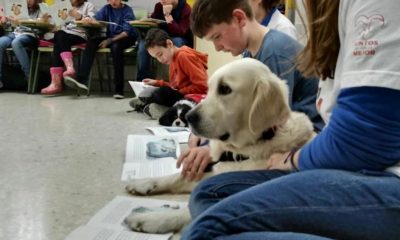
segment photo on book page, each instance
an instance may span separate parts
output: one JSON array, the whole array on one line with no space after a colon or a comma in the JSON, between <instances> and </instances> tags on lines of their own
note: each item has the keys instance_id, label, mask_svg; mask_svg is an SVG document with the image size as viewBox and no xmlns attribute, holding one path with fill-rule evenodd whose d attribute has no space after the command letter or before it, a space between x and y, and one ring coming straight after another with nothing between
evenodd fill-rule
<instances>
[{"instance_id":1,"label":"photo on book page","mask_svg":"<svg viewBox=\"0 0 400 240\"><path fill-rule=\"evenodd\" d=\"M121 179L123 181L127 181L132 179L163 176L180 172L180 169L176 169L176 161L180 154L180 147L178 139L174 136L165 136L143 135L128 135L126 147L126 154Z\"/></svg>"},{"instance_id":2,"label":"photo on book page","mask_svg":"<svg viewBox=\"0 0 400 240\"><path fill-rule=\"evenodd\" d=\"M8 17L13 17L17 19L28 19L29 17L28 11L27 2L26 0L8 0L3 2L6 4L4 5L5 9L5 15Z\"/></svg>"},{"instance_id":3,"label":"photo on book page","mask_svg":"<svg viewBox=\"0 0 400 240\"><path fill-rule=\"evenodd\" d=\"M190 133L191 133L189 128L183 127L170 127L164 126L166 127L147 127L146 129L150 131L153 134L157 136L170 136L175 137L177 138L179 143L187 143L189 138Z\"/></svg>"},{"instance_id":4,"label":"photo on book page","mask_svg":"<svg viewBox=\"0 0 400 240\"><path fill-rule=\"evenodd\" d=\"M151 234L134 232L128 228L124 222L125 218L132 213L140 214L151 211L173 211L187 206L187 203L181 202L153 199L148 198L117 196L94 215L86 225L82 225L77 228L66 237L65 240L99 240L97 239L106 240L168 240L172 235L172 233L164 234Z\"/></svg>"}]
</instances>

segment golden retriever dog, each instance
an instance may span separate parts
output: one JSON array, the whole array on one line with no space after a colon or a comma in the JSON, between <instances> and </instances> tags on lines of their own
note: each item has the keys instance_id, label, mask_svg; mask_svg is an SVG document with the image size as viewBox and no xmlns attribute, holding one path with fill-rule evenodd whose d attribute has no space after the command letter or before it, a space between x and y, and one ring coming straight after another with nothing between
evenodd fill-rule
<instances>
[{"instance_id":1,"label":"golden retriever dog","mask_svg":"<svg viewBox=\"0 0 400 240\"><path fill-rule=\"evenodd\" d=\"M314 136L312 123L305 114L291 111L288 104L288 89L286 83L273 74L263 63L253 59L245 58L230 63L217 70L210 78L208 82L209 88L206 98L198 105L188 113L187 117L191 130L197 135L210 139L210 150L213 161L217 161L223 152L228 151L250 157L244 161L218 162L213 165L211 171L206 173L203 179L224 172L232 171L265 169L267 162L272 153L286 152L296 147L300 147L309 141ZM165 212L157 212L128 216L125 221L133 230L152 233L178 232L191 221L188 208ZM169 176L134 180L127 185L126 189L130 194L149 195L164 193L190 193L197 183L187 181L179 174Z\"/></svg>"}]
</instances>

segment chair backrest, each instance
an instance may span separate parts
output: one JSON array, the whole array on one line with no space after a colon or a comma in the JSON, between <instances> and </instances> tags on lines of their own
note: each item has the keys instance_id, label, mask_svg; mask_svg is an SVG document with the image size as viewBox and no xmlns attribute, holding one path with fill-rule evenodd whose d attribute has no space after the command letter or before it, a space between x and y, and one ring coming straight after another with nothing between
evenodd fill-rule
<instances>
[{"instance_id":1,"label":"chair backrest","mask_svg":"<svg viewBox=\"0 0 400 240\"><path fill-rule=\"evenodd\" d=\"M137 20L143 19L148 17L148 10L144 9L134 9L133 12L134 10L134 14Z\"/></svg>"}]
</instances>

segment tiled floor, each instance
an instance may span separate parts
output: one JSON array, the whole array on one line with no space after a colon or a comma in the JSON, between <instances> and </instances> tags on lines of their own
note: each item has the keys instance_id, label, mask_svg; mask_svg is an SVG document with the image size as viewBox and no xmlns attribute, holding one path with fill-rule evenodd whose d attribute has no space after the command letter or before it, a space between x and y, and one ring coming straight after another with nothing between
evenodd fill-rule
<instances>
[{"instance_id":1,"label":"tiled floor","mask_svg":"<svg viewBox=\"0 0 400 240\"><path fill-rule=\"evenodd\" d=\"M156 125L156 121L150 121L142 114L126 112L129 108L128 99L115 100L108 96L77 97L72 95L45 97L39 94L33 95L22 93L0 93L0 240L53 240L64 239L67 234L80 225L85 224L90 218L95 213L116 195L127 195L124 191L124 183L120 181L121 168L124 160L126 139L128 134L149 134L143 127ZM171 196L158 196L158 198L171 199ZM172 196L172 200L183 197Z\"/></svg>"}]
</instances>

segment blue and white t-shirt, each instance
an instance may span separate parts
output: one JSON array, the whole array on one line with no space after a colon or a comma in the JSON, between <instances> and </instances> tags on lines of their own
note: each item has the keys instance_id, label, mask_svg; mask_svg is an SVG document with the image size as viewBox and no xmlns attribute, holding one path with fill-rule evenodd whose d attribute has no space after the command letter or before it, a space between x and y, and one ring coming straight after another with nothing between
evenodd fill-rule
<instances>
[{"instance_id":1,"label":"blue and white t-shirt","mask_svg":"<svg viewBox=\"0 0 400 240\"><path fill-rule=\"evenodd\" d=\"M320 83L320 91L317 101L317 108L328 126L310 143L301 150L299 163L301 169L324 168L336 168L356 171L365 170L387 170L400 176L400 66L400 40L398 32L400 4L396 1L384 0L378 2L373 0L340 1L339 22L340 50L334 80L328 79Z\"/></svg>"}]
</instances>

